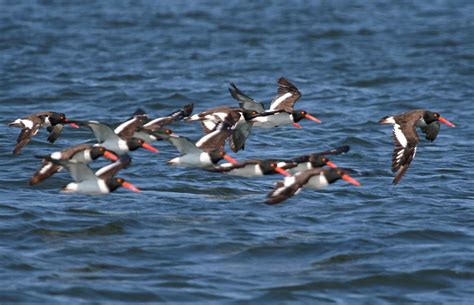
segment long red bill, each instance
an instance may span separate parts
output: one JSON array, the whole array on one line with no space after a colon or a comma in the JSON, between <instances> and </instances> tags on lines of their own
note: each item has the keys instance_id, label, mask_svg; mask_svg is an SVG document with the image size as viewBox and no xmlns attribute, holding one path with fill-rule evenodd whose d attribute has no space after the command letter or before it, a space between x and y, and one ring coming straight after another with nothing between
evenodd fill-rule
<instances>
[{"instance_id":1,"label":"long red bill","mask_svg":"<svg viewBox=\"0 0 474 305\"><path fill-rule=\"evenodd\" d=\"M318 123L321 123L321 121L315 117L309 114L307 114L306 113L305 118L309 119Z\"/></svg>"},{"instance_id":2,"label":"long red bill","mask_svg":"<svg viewBox=\"0 0 474 305\"><path fill-rule=\"evenodd\" d=\"M122 186L134 192L141 192L141 190L136 187L132 184L128 182L124 182L123 181Z\"/></svg>"},{"instance_id":3,"label":"long red bill","mask_svg":"<svg viewBox=\"0 0 474 305\"><path fill-rule=\"evenodd\" d=\"M294 124L293 122L293 126L297 127L298 128L303 128L301 125L295 122Z\"/></svg>"},{"instance_id":4,"label":"long red bill","mask_svg":"<svg viewBox=\"0 0 474 305\"><path fill-rule=\"evenodd\" d=\"M108 151L107 150L104 154L104 157L108 159L113 161L117 161L119 159L118 156L115 155L115 154Z\"/></svg>"},{"instance_id":5,"label":"long red bill","mask_svg":"<svg viewBox=\"0 0 474 305\"><path fill-rule=\"evenodd\" d=\"M438 120L443 123L451 127L456 127L456 125L454 124L442 117L439 117Z\"/></svg>"},{"instance_id":6,"label":"long red bill","mask_svg":"<svg viewBox=\"0 0 474 305\"><path fill-rule=\"evenodd\" d=\"M65 122L71 126L71 127L76 128L80 128L80 126L73 122L71 122L67 119L65 119Z\"/></svg>"},{"instance_id":7,"label":"long red bill","mask_svg":"<svg viewBox=\"0 0 474 305\"><path fill-rule=\"evenodd\" d=\"M275 171L285 176L290 177L291 175L290 173L283 169L279 167L277 167L276 166Z\"/></svg>"},{"instance_id":8,"label":"long red bill","mask_svg":"<svg viewBox=\"0 0 474 305\"><path fill-rule=\"evenodd\" d=\"M327 165L332 168L338 168L337 165L336 165L330 161L327 161L326 164Z\"/></svg>"},{"instance_id":9,"label":"long red bill","mask_svg":"<svg viewBox=\"0 0 474 305\"><path fill-rule=\"evenodd\" d=\"M342 177L342 179L356 186L361 186L360 182L359 182L355 179L346 174L345 173Z\"/></svg>"},{"instance_id":10,"label":"long red bill","mask_svg":"<svg viewBox=\"0 0 474 305\"><path fill-rule=\"evenodd\" d=\"M223 158L231 163L236 164L238 164L238 161L237 161L228 155L226 154L224 154Z\"/></svg>"},{"instance_id":11,"label":"long red bill","mask_svg":"<svg viewBox=\"0 0 474 305\"><path fill-rule=\"evenodd\" d=\"M146 149L155 153L158 153L159 152L157 148L156 150L156 148L152 146L147 143L143 143L145 144L142 144L142 147Z\"/></svg>"}]
</instances>

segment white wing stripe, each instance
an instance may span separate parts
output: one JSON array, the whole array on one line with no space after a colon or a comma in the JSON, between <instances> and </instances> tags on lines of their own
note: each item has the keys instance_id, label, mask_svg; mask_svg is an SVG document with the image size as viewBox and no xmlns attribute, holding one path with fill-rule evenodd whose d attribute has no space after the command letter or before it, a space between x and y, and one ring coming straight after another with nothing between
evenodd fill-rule
<instances>
[{"instance_id":1,"label":"white wing stripe","mask_svg":"<svg viewBox=\"0 0 474 305\"><path fill-rule=\"evenodd\" d=\"M123 123L117 127L114 131L117 135L118 134L121 132L128 126L137 120L136 116L135 118L134 118Z\"/></svg>"},{"instance_id":2,"label":"white wing stripe","mask_svg":"<svg viewBox=\"0 0 474 305\"><path fill-rule=\"evenodd\" d=\"M279 97L273 101L270 107L270 110L274 110L284 101L288 98L292 96L293 95L289 92L288 92L283 95Z\"/></svg>"},{"instance_id":3,"label":"white wing stripe","mask_svg":"<svg viewBox=\"0 0 474 305\"><path fill-rule=\"evenodd\" d=\"M396 124L395 123L393 128L394 134L397 140L400 144L401 146L406 147L408 142L400 127L400 125Z\"/></svg>"}]
</instances>

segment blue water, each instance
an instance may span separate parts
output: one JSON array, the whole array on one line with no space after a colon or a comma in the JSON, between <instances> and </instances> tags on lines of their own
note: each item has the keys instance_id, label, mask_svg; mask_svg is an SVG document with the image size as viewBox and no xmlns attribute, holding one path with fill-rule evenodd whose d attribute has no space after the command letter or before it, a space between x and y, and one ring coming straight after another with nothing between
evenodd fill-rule
<instances>
[{"instance_id":1,"label":"blue water","mask_svg":"<svg viewBox=\"0 0 474 305\"><path fill-rule=\"evenodd\" d=\"M472 1L284 1L275 2L205 1L106 1L95 2L43 1L0 1L0 123L5 127L0 129L0 304L130 304L135 303L276 304L472 304L474 299L474 202L473 163L474 5ZM44 130L17 157L11 154L19 130L5 126L17 117L40 111L63 111L72 119L94 119L115 124L127 118L139 106L154 116L165 115L187 103L194 103L196 112L220 105L237 105L226 91L230 80L250 95L268 104L276 93L276 80L283 75L296 84L303 95L297 105L324 121L321 125L306 120L301 130L291 126L270 130L254 130L243 152L232 154L235 158L287 158L349 144L351 152L332 159L341 166L353 168L363 187L357 188L339 181L324 191L305 190L277 207L263 204L278 176L249 179L168 166L165 162L178 154L168 143L156 143L162 153L134 152L134 165L120 174L144 190L140 195L122 189L110 195L97 197L63 194L57 191L71 179L64 172L33 188L26 183L40 162L32 155L48 153L93 139L89 131L67 128L55 145L47 144ZM381 117L423 107L438 112L458 125L458 129L444 126L434 144L422 139L411 167L399 186L391 186L391 127L376 124ZM200 136L199 125L182 123L172 126L175 132L197 140Z\"/></svg>"}]
</instances>

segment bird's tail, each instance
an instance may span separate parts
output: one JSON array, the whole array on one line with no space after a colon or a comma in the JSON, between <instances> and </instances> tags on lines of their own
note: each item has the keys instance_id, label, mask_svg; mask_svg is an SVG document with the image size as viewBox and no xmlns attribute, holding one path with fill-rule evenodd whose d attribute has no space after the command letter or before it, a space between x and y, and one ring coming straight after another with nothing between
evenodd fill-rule
<instances>
[{"instance_id":1,"label":"bird's tail","mask_svg":"<svg viewBox=\"0 0 474 305\"><path fill-rule=\"evenodd\" d=\"M386 116L384 117L377 122L380 124L394 124L396 123L393 117L394 116Z\"/></svg>"}]
</instances>

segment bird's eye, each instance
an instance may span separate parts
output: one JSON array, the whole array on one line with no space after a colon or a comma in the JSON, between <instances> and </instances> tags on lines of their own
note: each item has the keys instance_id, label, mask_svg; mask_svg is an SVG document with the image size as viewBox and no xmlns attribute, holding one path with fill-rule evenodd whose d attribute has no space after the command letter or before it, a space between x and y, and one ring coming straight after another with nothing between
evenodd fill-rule
<instances>
[{"instance_id":1,"label":"bird's eye","mask_svg":"<svg viewBox=\"0 0 474 305\"><path fill-rule=\"evenodd\" d=\"M343 172L339 170L338 172L337 170L337 174L341 176L344 174Z\"/></svg>"},{"instance_id":2,"label":"bird's eye","mask_svg":"<svg viewBox=\"0 0 474 305\"><path fill-rule=\"evenodd\" d=\"M306 113L303 111L301 111L300 114L304 115Z\"/></svg>"},{"instance_id":3,"label":"bird's eye","mask_svg":"<svg viewBox=\"0 0 474 305\"><path fill-rule=\"evenodd\" d=\"M173 133L172 132L170 129L166 129L166 133L169 134Z\"/></svg>"},{"instance_id":4,"label":"bird's eye","mask_svg":"<svg viewBox=\"0 0 474 305\"><path fill-rule=\"evenodd\" d=\"M253 115L257 114L257 112L255 111L253 111L252 114Z\"/></svg>"},{"instance_id":5,"label":"bird's eye","mask_svg":"<svg viewBox=\"0 0 474 305\"><path fill-rule=\"evenodd\" d=\"M439 117L439 114L437 113L434 114L435 117Z\"/></svg>"},{"instance_id":6,"label":"bird's eye","mask_svg":"<svg viewBox=\"0 0 474 305\"><path fill-rule=\"evenodd\" d=\"M122 178L117 178L116 181L120 183L123 183L124 181L124 179Z\"/></svg>"},{"instance_id":7,"label":"bird's eye","mask_svg":"<svg viewBox=\"0 0 474 305\"><path fill-rule=\"evenodd\" d=\"M100 152L105 152L105 148L101 147L99 149Z\"/></svg>"},{"instance_id":8,"label":"bird's eye","mask_svg":"<svg viewBox=\"0 0 474 305\"><path fill-rule=\"evenodd\" d=\"M324 162L327 162L329 160L326 158L322 158L323 163Z\"/></svg>"},{"instance_id":9,"label":"bird's eye","mask_svg":"<svg viewBox=\"0 0 474 305\"><path fill-rule=\"evenodd\" d=\"M276 168L276 164L275 163L271 163L270 166L274 168L275 166Z\"/></svg>"}]
</instances>

